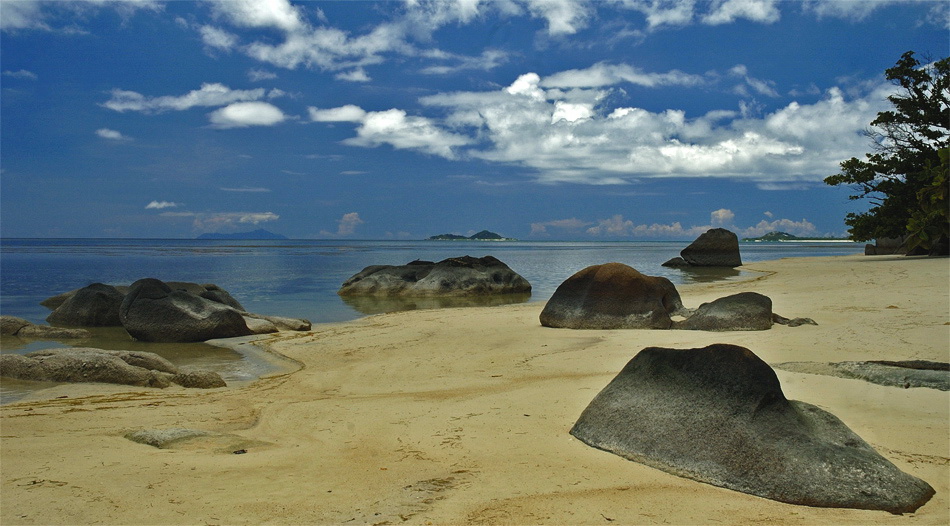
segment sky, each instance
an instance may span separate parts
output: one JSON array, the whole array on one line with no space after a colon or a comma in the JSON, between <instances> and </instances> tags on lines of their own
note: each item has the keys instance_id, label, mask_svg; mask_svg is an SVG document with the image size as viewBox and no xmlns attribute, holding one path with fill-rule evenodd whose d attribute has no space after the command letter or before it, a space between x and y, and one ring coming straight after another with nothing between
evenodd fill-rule
<instances>
[{"instance_id":1,"label":"sky","mask_svg":"<svg viewBox=\"0 0 950 526\"><path fill-rule=\"evenodd\" d=\"M7 237L193 238L207 232L233 233L264 229L297 239L421 239L444 232L468 235L484 229L523 240L690 240L710 228L725 227L746 238L778 230L801 236L845 236L845 214L868 209L869 202L848 200L851 190L824 185L842 161L872 151L865 130L896 89L883 75L907 50L934 61L947 56L950 45L950 5L942 0L455 0L291 2L287 0L129 1L0 0L0 235Z\"/></svg>"}]
</instances>

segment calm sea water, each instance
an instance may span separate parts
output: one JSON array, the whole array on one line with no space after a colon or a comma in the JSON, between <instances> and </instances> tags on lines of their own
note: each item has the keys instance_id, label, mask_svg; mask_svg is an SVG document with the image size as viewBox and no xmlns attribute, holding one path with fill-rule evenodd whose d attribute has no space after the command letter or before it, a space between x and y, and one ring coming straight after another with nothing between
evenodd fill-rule
<instances>
[{"instance_id":1,"label":"calm sea water","mask_svg":"<svg viewBox=\"0 0 950 526\"><path fill-rule=\"evenodd\" d=\"M314 323L346 321L374 313L420 306L385 302L344 302L335 292L348 277L372 264L404 264L417 259L436 261L450 257L494 255L528 280L534 289L529 301L546 301L565 278L588 266L608 262L623 262L648 275L665 276L676 284L746 277L737 270L694 272L662 267L662 263L675 256L690 242L475 242L287 240L271 241L120 239L1 239L0 244L0 312L43 324L49 311L38 303L48 297L96 282L118 285L129 284L142 277L216 284L232 293L250 312L310 319ZM743 263L788 257L847 255L862 252L863 245L848 243L741 243ZM246 364L239 353L208 346L168 348L154 344L135 344L141 350L152 350L182 364L198 353L207 356L203 366L223 371L226 380L240 379L260 364ZM105 348L129 348L127 336L121 332L98 335L96 345ZM24 352L63 344L55 342L4 343L3 352Z\"/></svg>"}]
</instances>

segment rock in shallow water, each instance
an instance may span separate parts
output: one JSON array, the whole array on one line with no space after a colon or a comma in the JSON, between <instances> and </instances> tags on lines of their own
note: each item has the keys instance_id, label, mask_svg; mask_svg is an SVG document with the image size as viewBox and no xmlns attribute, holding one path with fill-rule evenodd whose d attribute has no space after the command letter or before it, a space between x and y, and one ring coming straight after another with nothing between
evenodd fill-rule
<instances>
[{"instance_id":1,"label":"rock in shallow water","mask_svg":"<svg viewBox=\"0 0 950 526\"><path fill-rule=\"evenodd\" d=\"M378 265L369 266L345 281L337 293L342 296L359 295L392 296L455 296L501 294L521 294L532 291L529 282L493 256L478 258L463 256L443 260L437 263L428 261L414 261L402 266Z\"/></svg>"},{"instance_id":2,"label":"rock in shallow water","mask_svg":"<svg viewBox=\"0 0 950 526\"><path fill-rule=\"evenodd\" d=\"M679 476L783 502L812 506L870 509L899 513L914 512L935 494L931 485L903 472L879 454L835 416L810 404L786 400L773 369L746 348L718 343L704 348L682 350L648 347L636 355L610 384L594 398L571 430L571 434L590 445Z\"/></svg>"}]
</instances>

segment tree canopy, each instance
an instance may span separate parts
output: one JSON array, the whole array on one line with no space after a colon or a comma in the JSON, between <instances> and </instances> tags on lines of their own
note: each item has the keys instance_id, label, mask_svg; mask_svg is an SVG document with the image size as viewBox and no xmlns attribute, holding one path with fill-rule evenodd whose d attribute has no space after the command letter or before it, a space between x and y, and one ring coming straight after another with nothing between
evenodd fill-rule
<instances>
[{"instance_id":1,"label":"tree canopy","mask_svg":"<svg viewBox=\"0 0 950 526\"><path fill-rule=\"evenodd\" d=\"M893 105L893 110L879 112L867 132L872 142L872 152L863 160L852 158L840 163L841 172L824 179L828 185L850 185L856 192L849 199L867 199L873 204L867 212L847 214L845 219L852 240L867 240L881 238L907 238L908 249L920 247L933 253L946 253L950 226L948 222L948 176L950 149L950 57L922 64L910 50L903 54L895 66L885 71L886 78L898 87L897 92L887 98Z\"/></svg>"}]
</instances>

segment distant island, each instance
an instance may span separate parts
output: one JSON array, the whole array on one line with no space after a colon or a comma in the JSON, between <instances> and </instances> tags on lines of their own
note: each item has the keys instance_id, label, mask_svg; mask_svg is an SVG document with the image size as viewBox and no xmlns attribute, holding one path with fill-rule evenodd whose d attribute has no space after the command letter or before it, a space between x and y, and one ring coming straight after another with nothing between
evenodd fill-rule
<instances>
[{"instance_id":1,"label":"distant island","mask_svg":"<svg viewBox=\"0 0 950 526\"><path fill-rule=\"evenodd\" d=\"M441 234L427 238L427 240L448 241L516 241L516 239L504 237L496 233L484 230L471 236L465 236L454 234Z\"/></svg>"},{"instance_id":2,"label":"distant island","mask_svg":"<svg viewBox=\"0 0 950 526\"><path fill-rule=\"evenodd\" d=\"M777 231L772 231L760 237L752 238L743 238L742 242L794 242L811 241L834 242L848 242L851 240L842 238L816 237L799 237L785 232Z\"/></svg>"},{"instance_id":3,"label":"distant island","mask_svg":"<svg viewBox=\"0 0 950 526\"><path fill-rule=\"evenodd\" d=\"M263 229L259 229L254 231L248 232L232 233L228 234L222 233L205 233L198 236L197 239L204 240L284 240L288 238L283 235L273 233Z\"/></svg>"}]
</instances>

